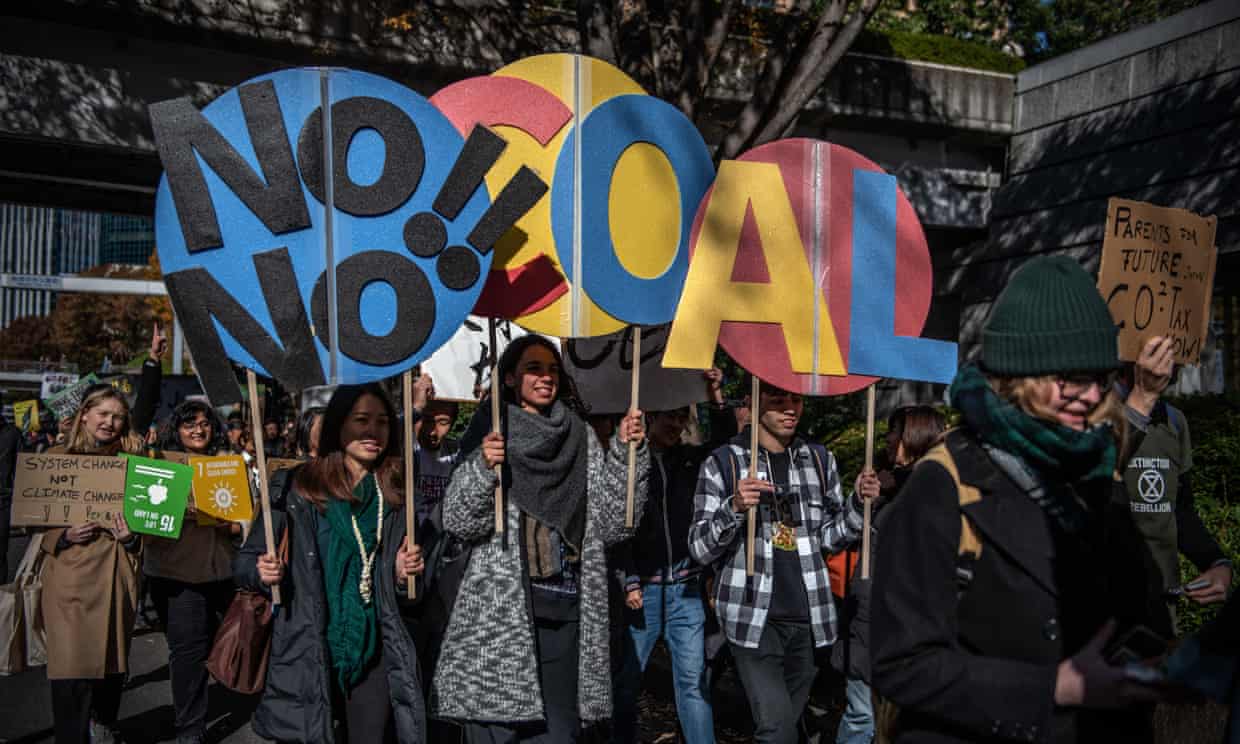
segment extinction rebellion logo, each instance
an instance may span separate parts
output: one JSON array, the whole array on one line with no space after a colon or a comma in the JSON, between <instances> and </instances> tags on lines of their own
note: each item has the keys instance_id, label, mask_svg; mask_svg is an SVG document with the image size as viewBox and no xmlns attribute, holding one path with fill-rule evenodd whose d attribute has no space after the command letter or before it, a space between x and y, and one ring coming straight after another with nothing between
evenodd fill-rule
<instances>
[{"instance_id":1,"label":"extinction rebellion logo","mask_svg":"<svg viewBox=\"0 0 1240 744\"><path fill-rule=\"evenodd\" d=\"M1166 483L1162 471L1170 468L1170 462L1165 458L1134 458L1131 467L1142 469L1137 479L1137 493L1142 501L1131 501L1132 512L1149 513L1166 513L1171 511L1171 504L1165 500L1166 492Z\"/></svg>"}]
</instances>

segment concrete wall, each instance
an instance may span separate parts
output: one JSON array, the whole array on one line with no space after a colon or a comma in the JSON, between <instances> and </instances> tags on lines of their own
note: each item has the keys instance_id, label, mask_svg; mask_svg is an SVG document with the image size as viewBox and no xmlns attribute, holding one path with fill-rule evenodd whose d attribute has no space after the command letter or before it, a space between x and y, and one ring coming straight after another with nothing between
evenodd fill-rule
<instances>
[{"instance_id":1,"label":"concrete wall","mask_svg":"<svg viewBox=\"0 0 1240 744\"><path fill-rule=\"evenodd\" d=\"M381 73L427 94L454 80L496 69L501 63L495 53L463 30L414 22L406 29L383 23L385 2L301 4L295 0L250 0L243 3L200 0L140 0L121 9L97 3L48 2L0 6L0 199L150 215L160 169L145 112L148 103L186 95L201 105L245 79L283 67L313 64L343 65ZM1014 76L849 54L800 119L794 134L826 138L853 147L897 175L927 225L982 230L985 224L1012 123ZM701 124L708 142L720 136L722 121L743 104L757 66L748 40L733 39L721 62L724 70L706 108L716 113ZM539 51L573 50L577 39L571 25L558 24Z\"/></svg>"},{"instance_id":2,"label":"concrete wall","mask_svg":"<svg viewBox=\"0 0 1240 744\"><path fill-rule=\"evenodd\" d=\"M1227 293L1240 268L1240 95L1240 2L1216 0L1160 22L1143 27L1022 72L1017 76L1014 129L1009 150L1006 184L995 194L988 238L982 243L963 246L938 263L941 291L956 296L961 306L961 341L972 353L990 304L1013 270L1030 255L1048 253L1070 254L1095 271L1099 260L1108 198L1115 195L1219 216L1220 260L1215 298Z\"/></svg>"}]
</instances>

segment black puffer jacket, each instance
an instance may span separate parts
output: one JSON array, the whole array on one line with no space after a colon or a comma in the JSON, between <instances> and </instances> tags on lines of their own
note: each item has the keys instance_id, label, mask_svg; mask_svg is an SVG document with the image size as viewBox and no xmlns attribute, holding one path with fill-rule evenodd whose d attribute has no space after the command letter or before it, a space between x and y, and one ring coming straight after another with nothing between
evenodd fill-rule
<instances>
[{"instance_id":1,"label":"black puffer jacket","mask_svg":"<svg viewBox=\"0 0 1240 744\"><path fill-rule=\"evenodd\" d=\"M285 742L334 743L329 654L326 643L327 609L317 540L320 512L294 488L288 494L285 510L271 512L276 543L290 524L288 568L281 586L282 602L275 616L267 679L260 703L253 717L253 729L264 738ZM426 715L416 650L401 617L401 604L405 602L404 586L396 587L394 559L406 535L404 512L402 507L385 517L380 560L376 581L382 649L392 701L397 739L402 744L423 744L426 740ZM264 528L260 516L233 566L236 583L243 588L267 592L257 576L257 558L265 553ZM417 597L425 595L419 585Z\"/></svg>"}]
</instances>

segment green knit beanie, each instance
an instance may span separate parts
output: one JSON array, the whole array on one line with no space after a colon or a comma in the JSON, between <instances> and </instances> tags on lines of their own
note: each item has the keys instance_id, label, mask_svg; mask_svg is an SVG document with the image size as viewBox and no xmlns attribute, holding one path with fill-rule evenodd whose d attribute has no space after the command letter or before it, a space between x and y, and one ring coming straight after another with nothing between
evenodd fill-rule
<instances>
[{"instance_id":1,"label":"green knit beanie","mask_svg":"<svg viewBox=\"0 0 1240 744\"><path fill-rule=\"evenodd\" d=\"M989 373L1007 377L1035 376L1074 371L1107 371L1118 367L1118 330L1103 299L1089 274L1074 260L1065 256L1044 256L1031 259L1015 272L995 302L982 334L981 366Z\"/></svg>"}]
</instances>

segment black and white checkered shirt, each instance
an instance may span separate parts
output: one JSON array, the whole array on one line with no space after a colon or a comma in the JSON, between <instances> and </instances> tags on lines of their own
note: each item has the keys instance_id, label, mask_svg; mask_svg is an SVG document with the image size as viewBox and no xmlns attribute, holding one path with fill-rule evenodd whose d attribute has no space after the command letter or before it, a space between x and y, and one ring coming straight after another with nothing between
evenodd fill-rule
<instances>
[{"instance_id":1,"label":"black and white checkered shirt","mask_svg":"<svg viewBox=\"0 0 1240 744\"><path fill-rule=\"evenodd\" d=\"M695 514L689 537L689 550L695 561L716 568L716 614L728 640L743 647L758 648L764 627L773 590L773 546L774 522L769 505L759 504L754 577L746 577L745 515L736 513L726 486L745 477L748 469L748 434L744 433L706 459L700 471L695 496ZM816 647L830 645L836 638L836 613L823 554L845 550L859 539L863 526L862 503L855 493L845 502L833 454L820 447L816 455L809 444L798 438L790 444L789 489L800 494L797 504L801 523L794 528L810 612L810 621ZM758 476L770 480L771 471L767 451L760 449ZM737 469L725 479L720 464ZM819 475L820 467L826 478L825 485Z\"/></svg>"}]
</instances>

